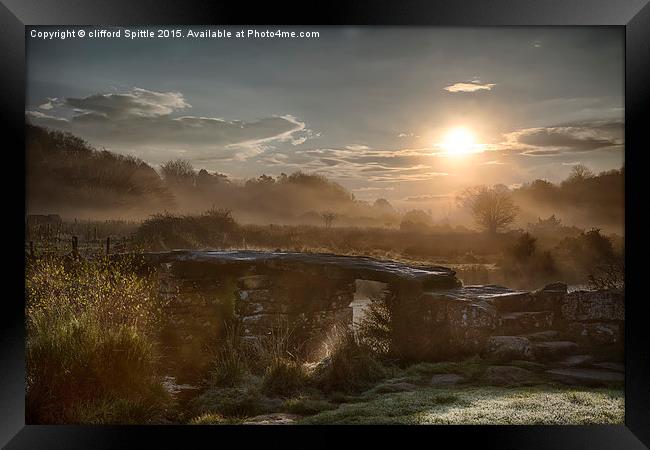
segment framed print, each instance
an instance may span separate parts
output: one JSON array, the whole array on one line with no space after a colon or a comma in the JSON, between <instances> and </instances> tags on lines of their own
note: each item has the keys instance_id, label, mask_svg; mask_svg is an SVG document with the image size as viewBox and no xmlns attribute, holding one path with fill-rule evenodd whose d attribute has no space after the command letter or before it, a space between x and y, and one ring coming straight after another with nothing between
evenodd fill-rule
<instances>
[{"instance_id":1,"label":"framed print","mask_svg":"<svg viewBox=\"0 0 650 450\"><path fill-rule=\"evenodd\" d=\"M6 198L14 201L10 221L19 231L7 233L7 285L18 289L3 304L3 444L8 448L89 448L174 447L235 439L241 444L257 438L332 445L349 438L478 441L502 448L646 448L649 442L648 334L643 311L643 176L647 138L650 8L645 2L567 1L355 2L310 6L293 2L252 8L220 3L22 2L7 0L2 5L3 121L7 126L5 152Z\"/></svg>"}]
</instances>

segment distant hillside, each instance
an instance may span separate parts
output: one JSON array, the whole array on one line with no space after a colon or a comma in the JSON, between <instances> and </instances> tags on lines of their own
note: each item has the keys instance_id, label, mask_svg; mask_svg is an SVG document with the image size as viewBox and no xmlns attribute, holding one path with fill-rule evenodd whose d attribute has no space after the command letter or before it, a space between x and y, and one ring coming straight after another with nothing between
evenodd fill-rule
<instances>
[{"instance_id":1,"label":"distant hillside","mask_svg":"<svg viewBox=\"0 0 650 450\"><path fill-rule=\"evenodd\" d=\"M513 191L513 197L515 201L522 209L522 214L527 214L531 219L533 216L546 217L554 214L562 218L564 223L584 228L598 227L623 234L625 206L624 188L625 184L625 169L605 171L595 175L581 166L572 175L559 184L554 184L544 180L536 180Z\"/></svg>"},{"instance_id":2,"label":"distant hillside","mask_svg":"<svg viewBox=\"0 0 650 450\"><path fill-rule=\"evenodd\" d=\"M26 124L26 157L27 199L30 213L58 213L66 215L93 215L97 217L107 217L159 211L173 205L173 196L154 169L143 161L133 157L120 155L103 150L96 150L81 139L73 135Z\"/></svg>"},{"instance_id":3,"label":"distant hillside","mask_svg":"<svg viewBox=\"0 0 650 450\"><path fill-rule=\"evenodd\" d=\"M233 181L221 173L194 169L188 160L171 160L161 166L160 174L145 162L136 158L95 149L77 136L26 124L28 212L40 214L56 213L66 217L95 218L124 218L143 219L152 214L165 211L190 214L214 208L230 209L239 223L324 225L324 215L334 214L332 222L335 226L399 227L403 219L412 220L418 214L397 212L387 200L380 199L373 203L358 200L343 186L321 175L298 172L276 176L263 175L244 181ZM610 232L623 233L624 215L624 169L594 174L584 167L576 167L574 173L562 183L554 184L544 180L537 180L510 191L520 211L517 223L524 225L552 215L559 217L564 225L575 225L584 229L598 227ZM435 225L427 214L419 210L421 226L430 227ZM460 225L474 227L474 223L466 219ZM445 228L451 224L438 224Z\"/></svg>"}]
</instances>

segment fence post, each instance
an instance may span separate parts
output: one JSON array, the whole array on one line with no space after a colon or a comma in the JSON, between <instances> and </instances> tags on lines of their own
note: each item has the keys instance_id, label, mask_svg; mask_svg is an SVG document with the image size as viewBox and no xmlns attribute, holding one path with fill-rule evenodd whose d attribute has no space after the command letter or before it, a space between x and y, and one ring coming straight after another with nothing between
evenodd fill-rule
<instances>
[{"instance_id":1,"label":"fence post","mask_svg":"<svg viewBox=\"0 0 650 450\"><path fill-rule=\"evenodd\" d=\"M30 240L29 245L30 253L30 257L33 258L35 257L34 246L34 242Z\"/></svg>"},{"instance_id":2,"label":"fence post","mask_svg":"<svg viewBox=\"0 0 650 450\"><path fill-rule=\"evenodd\" d=\"M110 253L110 235L106 240L106 256L108 257Z\"/></svg>"},{"instance_id":3,"label":"fence post","mask_svg":"<svg viewBox=\"0 0 650 450\"><path fill-rule=\"evenodd\" d=\"M73 252L75 255L78 254L78 237L76 236L72 236L72 248Z\"/></svg>"}]
</instances>

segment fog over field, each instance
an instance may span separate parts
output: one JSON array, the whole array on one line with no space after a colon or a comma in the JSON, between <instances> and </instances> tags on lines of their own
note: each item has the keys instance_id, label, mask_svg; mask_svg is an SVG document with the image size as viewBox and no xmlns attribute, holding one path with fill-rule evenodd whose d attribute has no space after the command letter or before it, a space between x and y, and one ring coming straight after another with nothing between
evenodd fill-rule
<instances>
[{"instance_id":1,"label":"fog over field","mask_svg":"<svg viewBox=\"0 0 650 450\"><path fill-rule=\"evenodd\" d=\"M71 133L96 148L143 161L136 178L113 181L110 187L96 186L104 181L76 179L58 172L72 191L90 190L93 203L76 199L85 195L56 187L69 202L58 202L56 192L46 201L38 192L52 193L48 178L53 172L39 173L38 165L52 162L40 159L30 166L30 211L60 213L68 216L142 218L156 211L196 212L214 206L229 208L243 223L310 223L309 216L330 208L346 218L338 224L394 223L381 215L418 209L427 212L434 221L472 227L471 217L457 203L457 196L469 186L502 184L514 190L540 179L557 184L568 178L574 166L582 164L595 173L623 168L622 32L615 29L566 28L502 29L437 29L392 27L381 29L359 28L326 28L317 39L275 40L224 39L202 40L28 40L27 118L32 124ZM608 188L572 195L573 201L546 202L548 196L514 195L522 210L520 223L557 213L565 223L622 232L621 196ZM189 162L195 173L188 187L165 179L164 163L180 159ZM278 183L297 171L327 177L329 187ZM122 197L120 183L148 183L147 193L126 189L128 199ZM385 211L371 207L377 199L387 199L393 209ZM595 211L604 204L611 205L611 212Z\"/></svg>"}]
</instances>

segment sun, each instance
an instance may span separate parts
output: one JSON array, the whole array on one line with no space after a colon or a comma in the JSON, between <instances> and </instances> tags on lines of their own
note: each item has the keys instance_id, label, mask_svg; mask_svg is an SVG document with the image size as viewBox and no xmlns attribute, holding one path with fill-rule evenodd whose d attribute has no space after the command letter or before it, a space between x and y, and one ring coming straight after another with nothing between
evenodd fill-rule
<instances>
[{"instance_id":1,"label":"sun","mask_svg":"<svg viewBox=\"0 0 650 450\"><path fill-rule=\"evenodd\" d=\"M475 137L472 131L464 127L457 127L448 131L443 138L442 146L446 152L451 155L459 155L476 152L476 142Z\"/></svg>"}]
</instances>

